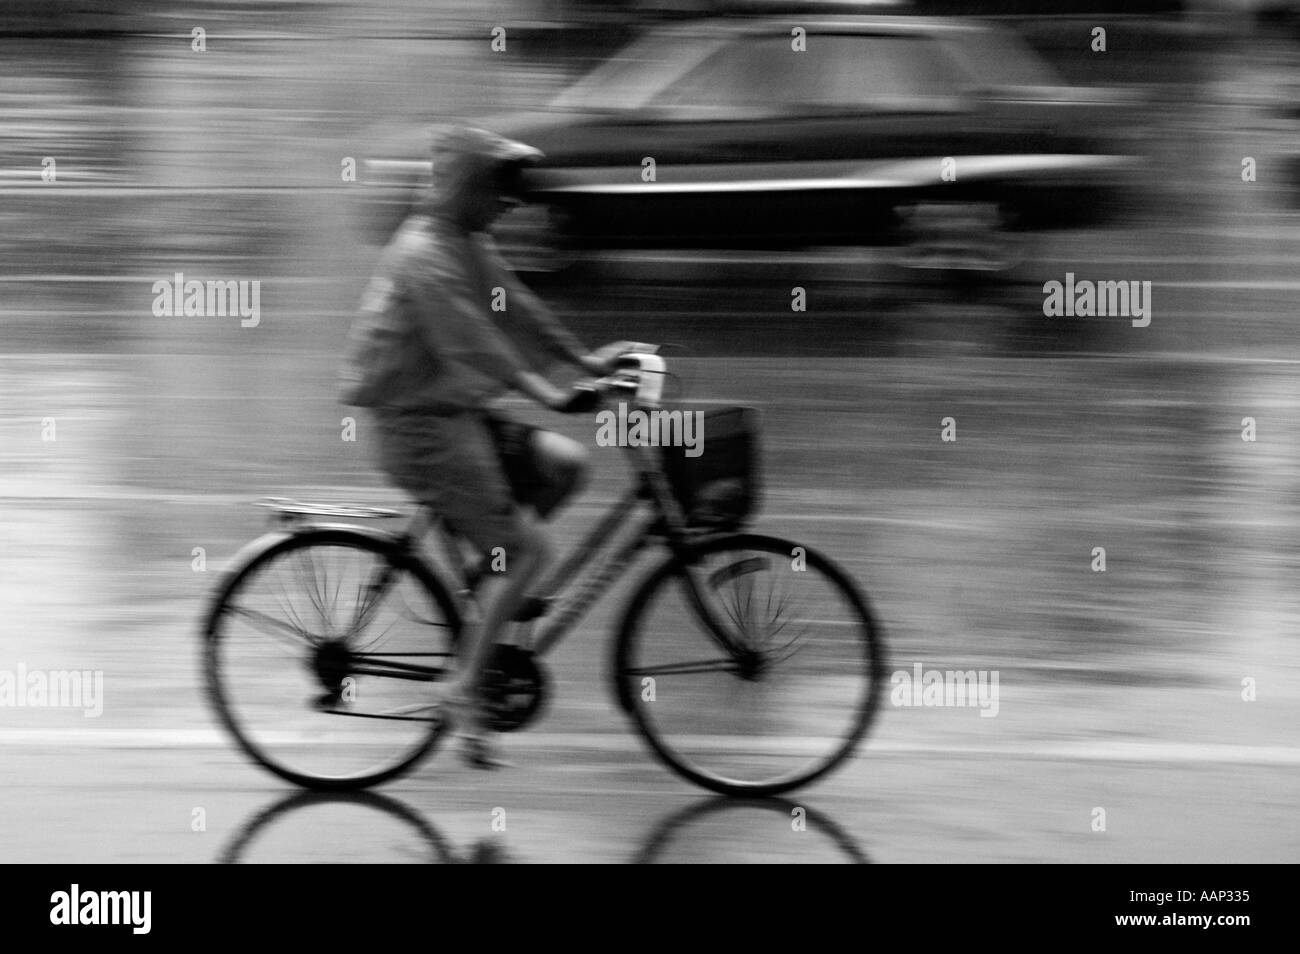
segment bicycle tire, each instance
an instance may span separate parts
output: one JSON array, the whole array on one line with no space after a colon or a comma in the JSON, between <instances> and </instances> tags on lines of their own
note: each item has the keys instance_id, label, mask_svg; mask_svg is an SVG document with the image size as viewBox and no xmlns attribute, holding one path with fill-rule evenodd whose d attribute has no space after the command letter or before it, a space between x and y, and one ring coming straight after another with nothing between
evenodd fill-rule
<instances>
[{"instance_id":1,"label":"bicycle tire","mask_svg":"<svg viewBox=\"0 0 1300 954\"><path fill-rule=\"evenodd\" d=\"M614 647L612 674L616 699L654 755L680 777L712 791L731 796L760 797L788 792L822 778L843 763L869 729L880 702L886 679L884 638L864 593L844 570L805 544L773 536L745 533L710 536L670 555L650 570L631 599L619 625ZM853 711L847 714L844 731L826 752L800 768L765 778L738 778L705 767L686 755L671 741L649 705L642 705L645 673L655 667L641 667L638 650L654 634L642 634L647 611L665 587L682 586L685 567L699 567L712 555L744 551L759 553L787 562L798 556L807 571L819 572L843 601L850 625L858 625L862 688L853 700ZM699 693L717 715L720 696ZM695 621L695 626L705 627L695 609L682 616ZM675 675L686 672L679 666L658 667ZM733 673L733 680L747 678ZM734 681L722 688L734 688Z\"/></svg>"},{"instance_id":2,"label":"bicycle tire","mask_svg":"<svg viewBox=\"0 0 1300 954\"><path fill-rule=\"evenodd\" d=\"M230 733L241 750L256 763L286 781L317 791L351 791L377 785L407 773L433 750L441 736L442 724L434 718L427 721L422 738L393 762L373 770L338 776L294 768L267 751L267 747L251 735L232 705L232 686L227 683L222 655L226 621L233 613L232 599L250 579L277 559L288 554L317 547L339 547L367 552L399 572L408 573L445 619L449 639L454 647L461 631L461 618L447 588L424 562L390 534L351 527L317 526L269 534L247 546L216 588L203 622L203 664L206 693L223 727Z\"/></svg>"}]
</instances>

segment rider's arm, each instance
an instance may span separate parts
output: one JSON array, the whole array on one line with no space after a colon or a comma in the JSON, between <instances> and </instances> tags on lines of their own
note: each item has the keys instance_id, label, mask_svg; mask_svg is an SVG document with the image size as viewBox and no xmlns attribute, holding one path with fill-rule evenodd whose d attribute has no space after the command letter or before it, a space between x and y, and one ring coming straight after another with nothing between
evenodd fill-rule
<instances>
[{"instance_id":1,"label":"rider's arm","mask_svg":"<svg viewBox=\"0 0 1300 954\"><path fill-rule=\"evenodd\" d=\"M515 389L531 397L537 402L553 409L560 409L569 399L570 395L557 387L544 377L533 372L525 370L519 372L513 383Z\"/></svg>"},{"instance_id":2,"label":"rider's arm","mask_svg":"<svg viewBox=\"0 0 1300 954\"><path fill-rule=\"evenodd\" d=\"M563 325L548 306L521 281L517 278L490 241L484 243L484 249L497 276L497 281L506 291L507 315L525 325L528 331L549 354L574 366L592 373L601 373L600 369L592 365L588 349Z\"/></svg>"},{"instance_id":3,"label":"rider's arm","mask_svg":"<svg viewBox=\"0 0 1300 954\"><path fill-rule=\"evenodd\" d=\"M568 395L531 370L508 339L501 333L486 312L488 302L476 302L470 296L461 272L441 255L425 256L407 276L407 292L411 299L411 312L426 345L439 359L462 364L524 394L549 407L557 407L567 400Z\"/></svg>"}]
</instances>

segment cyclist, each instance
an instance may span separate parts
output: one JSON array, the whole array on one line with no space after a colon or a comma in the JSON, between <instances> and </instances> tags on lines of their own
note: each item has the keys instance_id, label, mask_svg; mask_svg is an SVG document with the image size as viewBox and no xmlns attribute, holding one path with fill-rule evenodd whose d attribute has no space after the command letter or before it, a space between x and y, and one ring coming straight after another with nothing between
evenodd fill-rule
<instances>
[{"instance_id":1,"label":"cyclist","mask_svg":"<svg viewBox=\"0 0 1300 954\"><path fill-rule=\"evenodd\" d=\"M557 358L593 376L609 372L618 345L590 354L513 275L497 253L486 229L519 198L522 170L542 157L538 150L477 128L457 126L435 140L433 189L398 229L381 256L351 334L342 401L370 409L377 426L380 466L396 484L430 507L484 556L504 557L504 573L486 572L476 592L482 618L465 626L456 673L440 703L442 714L461 732L465 759L478 768L503 765L485 719L482 679L493 650L552 552L541 523L585 483L586 448L569 438L510 419L491 405L505 392L513 389L554 410L575 411L594 406L594 391L558 389L541 373Z\"/></svg>"}]
</instances>

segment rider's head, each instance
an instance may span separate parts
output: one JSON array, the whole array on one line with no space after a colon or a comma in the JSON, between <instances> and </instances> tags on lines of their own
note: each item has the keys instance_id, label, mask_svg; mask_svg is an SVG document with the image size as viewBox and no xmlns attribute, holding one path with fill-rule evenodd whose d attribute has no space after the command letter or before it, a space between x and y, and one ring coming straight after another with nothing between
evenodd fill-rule
<instances>
[{"instance_id":1,"label":"rider's head","mask_svg":"<svg viewBox=\"0 0 1300 954\"><path fill-rule=\"evenodd\" d=\"M432 209L467 231L472 232L486 230L501 213L522 199L522 170L542 159L542 153L534 148L475 127L456 127L439 134L434 144Z\"/></svg>"}]
</instances>

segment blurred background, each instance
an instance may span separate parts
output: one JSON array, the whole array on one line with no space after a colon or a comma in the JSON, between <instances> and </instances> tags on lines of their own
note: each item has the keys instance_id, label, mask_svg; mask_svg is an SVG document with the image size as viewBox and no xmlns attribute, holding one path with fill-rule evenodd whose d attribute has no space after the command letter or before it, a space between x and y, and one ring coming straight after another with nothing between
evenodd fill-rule
<instances>
[{"instance_id":1,"label":"blurred background","mask_svg":"<svg viewBox=\"0 0 1300 954\"><path fill-rule=\"evenodd\" d=\"M503 225L502 246L574 331L592 346L620 338L666 343L685 398L758 405L765 423L765 529L804 539L844 563L867 587L890 636L891 667L1000 670L1001 714L886 708L855 764L805 796L839 827L820 847L786 841L788 812L690 816L692 851L719 860L842 858L844 835L873 860L1296 861L1297 654L1300 395L1295 326L1300 288L1300 9L1290 0L842 3L578 2L574 0L278 0L192 4L10 0L0 19L0 668L104 669L105 715L0 708L0 746L11 769L0 797L11 860L212 860L284 793L217 734L199 689L197 622L220 569L263 525L249 501L268 494L376 504L402 503L375 468L365 419L349 442L333 381L355 304L387 233L419 179L429 124L468 119L547 139L533 204ZM516 804L527 822L504 848L512 860L631 859L698 798L641 754L602 684L611 600L553 657L557 693L547 724L515 741L524 770L488 782L439 761L393 789L462 846L486 834L487 805ZM729 104L730 66L692 83L692 36L723 50L756 23L789 27L839 13L910 21L878 29L945 41L934 60L844 54L844 65L884 64L811 135L758 95ZM757 190L700 204L600 206L612 168L637 183L644 143L680 157L692 183L754 180L746 164L797 161L800 175L849 174L890 180L885 194L812 209ZM1043 316L1044 282L1077 278L1152 282L1152 322ZM153 284L185 278L260 282L260 318L155 316ZM994 172L956 179L969 192L926 233L935 198L913 160L954 153L996 157ZM621 487L621 461L596 455L596 482L556 534L573 542ZM582 76L603 69L596 91L627 89L629 114L600 114ZM273 838L275 860L312 857L306 836ZM592 443L582 426L518 405L516 412ZM1111 806L1109 836L1089 831L1092 807ZM193 806L208 807L208 838L190 827ZM923 109L871 102L882 89ZM939 440L945 417L956 419L957 441ZM1108 551L1105 573L1090 569L1097 546ZM954 17L975 28L947 43Z\"/></svg>"}]
</instances>

